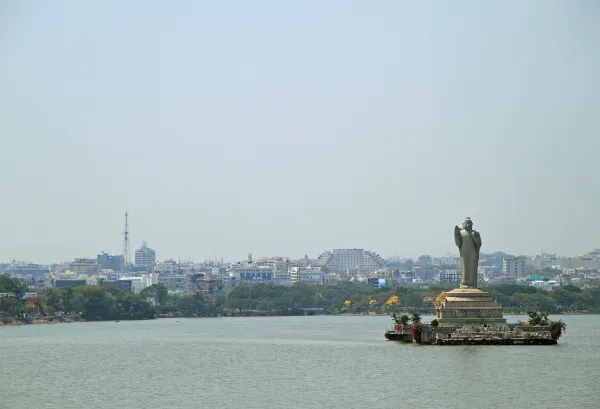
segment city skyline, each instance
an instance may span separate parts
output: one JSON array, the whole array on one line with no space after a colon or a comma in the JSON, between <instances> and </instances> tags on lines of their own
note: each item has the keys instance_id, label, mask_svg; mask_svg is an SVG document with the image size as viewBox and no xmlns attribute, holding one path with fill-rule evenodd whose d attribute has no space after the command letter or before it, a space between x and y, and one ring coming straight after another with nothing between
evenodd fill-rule
<instances>
[{"instance_id":1,"label":"city skyline","mask_svg":"<svg viewBox=\"0 0 600 409\"><path fill-rule=\"evenodd\" d=\"M287 257L293 259L300 259L307 255L312 258L316 258L324 252L335 249L346 248L356 248L376 252L386 259L415 259L421 256L430 256L434 258L454 257L459 258L458 251L447 251L443 253L436 253L425 251L420 253L410 254L398 252L387 254L382 253L375 248L362 246L351 246L347 247L339 246L330 246L313 253L309 252L295 251L290 254L277 253L271 252L260 253L254 252L250 249L238 257L228 257L224 253L210 254L208 253L204 254L200 253L197 257L181 254L165 254L154 246L148 246L161 255L157 258L157 262L163 262L169 260L181 261L182 263L190 261L195 262L216 261L235 262L246 259L248 254L250 253L257 257ZM5 257L0 259L0 263L6 263L14 261L25 262L29 262L37 264L58 264L71 262L74 258L94 258L99 254L103 252L112 255L122 255L122 251L117 248L119 246L108 246L96 251L91 251L81 254L74 254L65 258L51 258L48 260L37 259L32 257ZM482 249L482 254L493 254L499 252L516 256L534 257L541 255L551 255L555 254L558 257L577 257L584 256L599 248L600 246L590 246L585 250L576 254L567 254L545 249L530 253L522 252L513 252L502 249ZM132 250L137 250L142 247L141 243L139 246L134 245ZM108 250L114 248L115 250Z\"/></svg>"},{"instance_id":2,"label":"city skyline","mask_svg":"<svg viewBox=\"0 0 600 409\"><path fill-rule=\"evenodd\" d=\"M136 2L11 2L0 5L2 57L0 61L0 144L3 199L0 203L0 258L56 261L121 250L124 211L131 212L131 245L137 249L144 238L163 256L201 259L211 254L233 260L252 254L318 254L327 248L367 247L385 256L455 252L451 229L469 215L483 238L483 251L534 254L542 249L576 256L599 246L600 219L594 216L600 205L600 190L596 182L600 126L595 114L600 66L598 3L585 1L477 2L356 2L343 0L294 2L259 1L226 3L184 1L174 5L154 0L144 2L143 13Z\"/></svg>"},{"instance_id":3,"label":"city skyline","mask_svg":"<svg viewBox=\"0 0 600 409\"><path fill-rule=\"evenodd\" d=\"M293 254L255 253L250 251L243 256L238 258L227 258L223 254L209 255L205 255L199 258L194 258L190 256L173 255L156 257L156 253L160 255L160 250L148 245L147 240L143 239L140 246L132 246L131 250L136 255L141 250L150 250L155 258L155 262L158 264L173 260L179 263L197 263L214 262L235 263L241 261L246 261L251 254L254 259L261 258L265 258L282 257L291 260L299 260L307 256L311 259L315 260L324 253L339 249L359 249L377 254L387 261L404 260L415 260L422 256L429 256L435 259L441 259L449 257L458 259L460 257L457 251L452 252L450 251L443 254L436 254L429 252L425 252L411 255L403 254L383 254L376 249L357 246L349 247L334 246L311 254L307 252L298 251ZM76 259L86 258L93 259L101 255L117 256L122 257L122 251L108 251L104 249L91 254L77 255L59 260L41 260L12 258L4 259L0 259L0 263L24 262L43 265L58 264L67 264ZM518 252L508 252L502 249L489 249L486 251L482 250L482 255L491 255L497 253L503 253L511 256L532 258L540 256L547 256L551 255L561 258L574 258L586 256L595 251L598 252L598 247L592 247L588 251L578 254L562 254L555 252L543 250L538 252L529 254ZM136 265L135 258L130 261L132 265Z\"/></svg>"}]
</instances>

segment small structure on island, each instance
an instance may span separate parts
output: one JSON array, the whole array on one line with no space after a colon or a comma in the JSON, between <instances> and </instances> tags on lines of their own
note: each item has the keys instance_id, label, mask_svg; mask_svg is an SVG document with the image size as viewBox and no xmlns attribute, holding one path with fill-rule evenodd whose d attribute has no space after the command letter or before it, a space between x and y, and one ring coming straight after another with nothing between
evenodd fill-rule
<instances>
[{"instance_id":1,"label":"small structure on island","mask_svg":"<svg viewBox=\"0 0 600 409\"><path fill-rule=\"evenodd\" d=\"M456 226L454 230L455 243L459 247L461 260L461 282L460 287L446 293L442 292L435 301L437 318L429 324L423 324L419 314L415 313L411 319L406 313L401 316L392 315L394 327L384 333L387 340L429 345L433 344L440 345L556 345L558 340L566 329L566 325L562 320L554 321L549 320L546 313L528 312L530 319L527 323L508 324L503 316L502 307L490 297L488 293L477 289L477 273L480 249L482 245L481 235L472 229L473 223L467 216L461 228Z\"/></svg>"},{"instance_id":2,"label":"small structure on island","mask_svg":"<svg viewBox=\"0 0 600 409\"><path fill-rule=\"evenodd\" d=\"M455 242L460 251L461 265L461 283L459 288L447 292L446 296L437 309L437 321L443 326L464 326L470 324L485 324L489 326L505 326L507 321L503 317L502 307L490 297L488 293L477 289L477 274L480 250L482 245L481 235L473 227L473 223L468 216L461 227L455 226L454 233Z\"/></svg>"}]
</instances>

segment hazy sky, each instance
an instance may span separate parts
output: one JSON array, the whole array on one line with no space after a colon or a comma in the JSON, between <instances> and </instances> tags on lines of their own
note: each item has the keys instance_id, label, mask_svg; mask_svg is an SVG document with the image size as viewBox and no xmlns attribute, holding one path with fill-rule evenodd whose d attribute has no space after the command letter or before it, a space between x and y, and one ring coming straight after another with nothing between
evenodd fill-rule
<instances>
[{"instance_id":1,"label":"hazy sky","mask_svg":"<svg viewBox=\"0 0 600 409\"><path fill-rule=\"evenodd\" d=\"M145 238L161 260L171 257L242 259L248 255L316 256L325 249L351 247L372 249L387 257L456 252L451 230L468 215L482 235L484 250L530 254L545 250L573 256L600 246L600 23L600 4L596 1L354 1L348 0L280 1L14 1L0 3L0 260L20 259L47 262L94 256L100 251L121 253L124 212L129 211L132 247L137 249Z\"/></svg>"}]
</instances>

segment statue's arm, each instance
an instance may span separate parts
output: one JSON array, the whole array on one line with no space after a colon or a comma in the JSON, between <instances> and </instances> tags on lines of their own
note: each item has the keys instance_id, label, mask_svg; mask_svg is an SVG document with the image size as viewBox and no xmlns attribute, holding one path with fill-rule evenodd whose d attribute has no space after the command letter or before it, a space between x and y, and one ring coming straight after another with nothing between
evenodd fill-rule
<instances>
[{"instance_id":1,"label":"statue's arm","mask_svg":"<svg viewBox=\"0 0 600 409\"><path fill-rule=\"evenodd\" d=\"M475 244L476 243L478 251L482 246L482 240L480 235L478 232L474 231L472 236L474 240Z\"/></svg>"},{"instance_id":2,"label":"statue's arm","mask_svg":"<svg viewBox=\"0 0 600 409\"><path fill-rule=\"evenodd\" d=\"M460 233L460 228L457 226L455 226L454 231L454 236L456 245L460 248L462 245L462 237Z\"/></svg>"}]
</instances>

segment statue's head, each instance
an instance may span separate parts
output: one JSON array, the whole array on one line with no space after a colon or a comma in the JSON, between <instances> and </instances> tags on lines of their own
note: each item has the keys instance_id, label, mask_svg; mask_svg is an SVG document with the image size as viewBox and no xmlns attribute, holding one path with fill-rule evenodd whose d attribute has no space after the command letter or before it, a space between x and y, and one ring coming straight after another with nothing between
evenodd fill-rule
<instances>
[{"instance_id":1,"label":"statue's head","mask_svg":"<svg viewBox=\"0 0 600 409\"><path fill-rule=\"evenodd\" d=\"M473 224L472 219L471 221L470 217L466 217L463 223L463 228L468 231L470 232L472 230Z\"/></svg>"}]
</instances>

